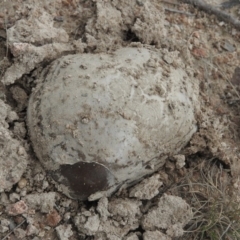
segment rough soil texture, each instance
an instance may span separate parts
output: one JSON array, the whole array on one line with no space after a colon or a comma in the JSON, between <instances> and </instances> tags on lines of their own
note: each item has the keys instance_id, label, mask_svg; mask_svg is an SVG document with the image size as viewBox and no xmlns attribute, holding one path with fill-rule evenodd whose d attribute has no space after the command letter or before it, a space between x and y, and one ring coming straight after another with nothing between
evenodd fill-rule
<instances>
[{"instance_id":1,"label":"rough soil texture","mask_svg":"<svg viewBox=\"0 0 240 240\"><path fill-rule=\"evenodd\" d=\"M193 216L191 199L179 195L173 188L199 164L215 159L217 167L222 169L222 181L226 182L233 201L240 201L239 122L239 41L240 33L229 24L218 21L216 17L208 15L186 4L162 2L158 0L112 1L59 0L49 1L20 0L18 1L0 1L0 178L0 239L57 239L64 240L82 239L133 240L142 239L146 240L159 239L187 239L184 234L185 227ZM29 96L40 80L40 74L52 61L69 54L110 53L123 47L131 47L140 48L149 46L159 53L167 75L170 68L180 68L187 72L190 79L198 80L200 108L195 111L198 129L186 147L176 155L169 156L164 166L153 175L147 177L140 183L128 189L121 189L111 197L102 197L99 201L85 202L70 199L61 193L49 174L40 163L33 150L27 128L26 118ZM237 18L239 13L236 7L228 11ZM216 4L216 1L207 1L211 3Z\"/></svg>"}]
</instances>

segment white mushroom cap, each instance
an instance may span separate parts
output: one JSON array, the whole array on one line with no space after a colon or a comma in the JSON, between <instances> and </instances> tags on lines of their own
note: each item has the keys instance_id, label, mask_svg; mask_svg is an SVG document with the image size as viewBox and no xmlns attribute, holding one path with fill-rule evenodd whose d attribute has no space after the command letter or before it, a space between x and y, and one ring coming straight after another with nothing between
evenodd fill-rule
<instances>
[{"instance_id":1,"label":"white mushroom cap","mask_svg":"<svg viewBox=\"0 0 240 240\"><path fill-rule=\"evenodd\" d=\"M28 123L29 131L35 153L44 166L61 186L64 193L70 197L83 200L88 198L93 200L104 195L109 195L122 185L128 186L140 180L146 175L155 171L164 164L167 157L175 154L187 144L196 129L196 122L194 116L194 111L198 95L198 87L194 80L189 78L183 68L176 69L163 63L159 53L145 48L123 48L111 54L81 54L65 56L53 62L49 68L43 72L42 79L31 96L28 109Z\"/></svg>"}]
</instances>

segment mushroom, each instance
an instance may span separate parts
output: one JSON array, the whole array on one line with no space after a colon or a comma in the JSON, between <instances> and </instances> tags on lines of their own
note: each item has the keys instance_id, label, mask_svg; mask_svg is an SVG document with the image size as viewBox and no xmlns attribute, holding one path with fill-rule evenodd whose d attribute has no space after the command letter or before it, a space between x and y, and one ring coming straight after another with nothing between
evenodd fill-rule
<instances>
[{"instance_id":1,"label":"mushroom","mask_svg":"<svg viewBox=\"0 0 240 240\"><path fill-rule=\"evenodd\" d=\"M197 129L194 113L198 103L198 86L195 79L189 77L187 73L181 68L175 68L162 61L162 56L157 50L144 48L128 48L120 49L111 53L82 54L68 55L56 60L42 72L41 80L31 95L29 103L27 120L30 136L35 153L45 168L59 186L63 193L72 198L82 200L96 200L103 196L109 196L121 187L128 187L154 172L164 165L167 157L178 153L189 141Z\"/></svg>"}]
</instances>

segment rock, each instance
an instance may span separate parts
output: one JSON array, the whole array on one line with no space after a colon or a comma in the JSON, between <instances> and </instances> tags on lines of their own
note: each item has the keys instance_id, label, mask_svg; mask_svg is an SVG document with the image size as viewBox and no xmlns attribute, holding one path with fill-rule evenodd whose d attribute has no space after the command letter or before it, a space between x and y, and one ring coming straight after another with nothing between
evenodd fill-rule
<instances>
[{"instance_id":1,"label":"rock","mask_svg":"<svg viewBox=\"0 0 240 240\"><path fill-rule=\"evenodd\" d=\"M26 231L26 235L28 236L37 235L39 233L39 229L35 226L33 224L29 224L27 227Z\"/></svg>"},{"instance_id":2,"label":"rock","mask_svg":"<svg viewBox=\"0 0 240 240\"><path fill-rule=\"evenodd\" d=\"M170 64L174 64L172 63L177 59L178 59L179 52L177 51L169 52L167 50L163 57L163 59L166 63Z\"/></svg>"},{"instance_id":3,"label":"rock","mask_svg":"<svg viewBox=\"0 0 240 240\"><path fill-rule=\"evenodd\" d=\"M0 233L4 233L8 231L9 229L10 221L6 219L1 219L0 222Z\"/></svg>"},{"instance_id":4,"label":"rock","mask_svg":"<svg viewBox=\"0 0 240 240\"><path fill-rule=\"evenodd\" d=\"M136 200L126 199L116 198L109 202L108 207L109 212L113 215L116 216L118 216L122 218L123 222L128 223L130 224L136 221L136 217L141 215L139 207L141 204L141 202ZM124 223L122 224L126 225Z\"/></svg>"},{"instance_id":5,"label":"rock","mask_svg":"<svg viewBox=\"0 0 240 240\"><path fill-rule=\"evenodd\" d=\"M184 234L183 227L182 223L175 223L177 224L170 225L166 232L168 236L173 237L171 238L180 237Z\"/></svg>"},{"instance_id":6,"label":"rock","mask_svg":"<svg viewBox=\"0 0 240 240\"><path fill-rule=\"evenodd\" d=\"M4 123L7 117L8 110L8 106L1 100L0 101L0 122L3 123Z\"/></svg>"},{"instance_id":7,"label":"rock","mask_svg":"<svg viewBox=\"0 0 240 240\"><path fill-rule=\"evenodd\" d=\"M26 186L28 182L29 181L25 178L21 178L19 182L18 181L18 186L21 190L22 189L25 187L26 187Z\"/></svg>"},{"instance_id":8,"label":"rock","mask_svg":"<svg viewBox=\"0 0 240 240\"><path fill-rule=\"evenodd\" d=\"M56 228L56 232L59 239L60 240L67 240L73 235L72 228L71 230L72 226L70 224L66 224L64 225L60 225L57 227Z\"/></svg>"},{"instance_id":9,"label":"rock","mask_svg":"<svg viewBox=\"0 0 240 240\"><path fill-rule=\"evenodd\" d=\"M71 213L70 212L66 212L63 217L63 219L65 222L69 221L70 218L71 220Z\"/></svg>"},{"instance_id":10,"label":"rock","mask_svg":"<svg viewBox=\"0 0 240 240\"><path fill-rule=\"evenodd\" d=\"M48 225L52 227L55 227L61 220L62 219L58 212L54 209L48 213L47 216L46 222L47 224Z\"/></svg>"},{"instance_id":11,"label":"rock","mask_svg":"<svg viewBox=\"0 0 240 240\"><path fill-rule=\"evenodd\" d=\"M163 184L160 180L160 175L158 174L153 175L153 176L143 180L143 181L135 186L130 190L129 195L130 197L134 197L139 199L146 200L152 199L154 197L159 193L159 189L162 185Z\"/></svg>"},{"instance_id":12,"label":"rock","mask_svg":"<svg viewBox=\"0 0 240 240\"><path fill-rule=\"evenodd\" d=\"M6 219L2 219L0 220L1 226L4 226L9 227L10 223L10 221Z\"/></svg>"},{"instance_id":13,"label":"rock","mask_svg":"<svg viewBox=\"0 0 240 240\"><path fill-rule=\"evenodd\" d=\"M18 228L14 230L14 235L15 235L17 239L25 239L26 235L26 231L20 228Z\"/></svg>"},{"instance_id":14,"label":"rock","mask_svg":"<svg viewBox=\"0 0 240 240\"><path fill-rule=\"evenodd\" d=\"M107 239L112 240L123 240L121 238L113 234L107 234ZM98 239L97 237L96 239Z\"/></svg>"},{"instance_id":15,"label":"rock","mask_svg":"<svg viewBox=\"0 0 240 240\"><path fill-rule=\"evenodd\" d=\"M10 229L8 227L0 225L0 233L4 233L8 231Z\"/></svg>"},{"instance_id":16,"label":"rock","mask_svg":"<svg viewBox=\"0 0 240 240\"><path fill-rule=\"evenodd\" d=\"M182 236L183 232L183 227L192 219L193 215L192 211L190 207L186 202L186 201L179 197L165 194L159 200L157 207L153 207L142 219L142 226L144 230L152 231L157 229L160 230L164 229L167 230L168 235L172 237L178 237Z\"/></svg>"},{"instance_id":17,"label":"rock","mask_svg":"<svg viewBox=\"0 0 240 240\"><path fill-rule=\"evenodd\" d=\"M98 212L100 216L103 221L106 221L109 216L111 215L108 210L108 199L105 197L101 198L98 202L98 205L96 209Z\"/></svg>"},{"instance_id":18,"label":"rock","mask_svg":"<svg viewBox=\"0 0 240 240\"><path fill-rule=\"evenodd\" d=\"M74 222L79 231L89 236L92 236L96 234L99 228L100 222L99 215L94 213L89 216L85 216L81 214L77 215L74 219Z\"/></svg>"},{"instance_id":19,"label":"rock","mask_svg":"<svg viewBox=\"0 0 240 240\"><path fill-rule=\"evenodd\" d=\"M139 226L141 215L140 206L141 202L136 200L128 199L115 198L108 201L103 198L98 205L97 210L101 214L96 214L93 210L89 211L83 211L77 215L74 219L74 223L78 230L84 234L90 236L99 236L95 239L123 239L129 232L129 231L137 229Z\"/></svg>"},{"instance_id":20,"label":"rock","mask_svg":"<svg viewBox=\"0 0 240 240\"><path fill-rule=\"evenodd\" d=\"M157 230L155 231L146 231L143 235L143 240L170 240L173 239L163 233Z\"/></svg>"},{"instance_id":21,"label":"rock","mask_svg":"<svg viewBox=\"0 0 240 240\"><path fill-rule=\"evenodd\" d=\"M18 106L17 107L19 111L22 111L25 107L26 109L28 99L28 95L26 94L25 90L18 86L12 86L10 89L10 91L14 100L15 100Z\"/></svg>"},{"instance_id":22,"label":"rock","mask_svg":"<svg viewBox=\"0 0 240 240\"><path fill-rule=\"evenodd\" d=\"M54 207L56 199L56 193L54 192L49 192L47 193L43 193L29 194L23 199L28 203L29 207L29 208L36 209L41 209L39 210L43 213L50 213L48 212L54 209Z\"/></svg>"},{"instance_id":23,"label":"rock","mask_svg":"<svg viewBox=\"0 0 240 240\"><path fill-rule=\"evenodd\" d=\"M167 157L175 154L186 145L197 128L194 116L194 111L197 104L198 90L197 83L189 79L187 74L183 69L167 66L168 70L167 78L161 65L162 60L157 51L140 48L123 48L111 54L84 54L68 55L57 60L42 72L42 80L31 95L28 108L28 128L35 153L39 159L65 194L71 198L95 200L104 196L108 196L122 186L127 187L140 180L145 176L157 170L164 164Z\"/></svg>"},{"instance_id":24,"label":"rock","mask_svg":"<svg viewBox=\"0 0 240 240\"><path fill-rule=\"evenodd\" d=\"M12 122L19 119L19 118L16 112L10 110L8 111L7 122Z\"/></svg>"},{"instance_id":25,"label":"rock","mask_svg":"<svg viewBox=\"0 0 240 240\"><path fill-rule=\"evenodd\" d=\"M2 79L2 83L6 85L8 85L12 84L18 79L19 79L25 74L29 73L34 69L41 63L44 61L47 61L55 59L61 56L65 53L73 52L73 48L74 47L69 44L63 43L56 43L46 44L42 46L35 46L31 44L27 43L26 42L26 46L22 49L18 51L21 51L21 55L15 59L15 61L6 71ZM28 60L31 59L31 61Z\"/></svg>"},{"instance_id":26,"label":"rock","mask_svg":"<svg viewBox=\"0 0 240 240\"><path fill-rule=\"evenodd\" d=\"M12 137L11 133L8 129L8 125L6 121L9 112L10 107L0 100L0 150L1 148L0 155L0 192L2 192L5 190L10 190L14 184L18 182L21 177L27 166L27 158L28 160L27 154L20 142Z\"/></svg>"},{"instance_id":27,"label":"rock","mask_svg":"<svg viewBox=\"0 0 240 240\"><path fill-rule=\"evenodd\" d=\"M236 51L236 47L229 42L228 41L224 41L223 45L222 43L222 48L227 51L229 52L233 52Z\"/></svg>"},{"instance_id":28,"label":"rock","mask_svg":"<svg viewBox=\"0 0 240 240\"><path fill-rule=\"evenodd\" d=\"M0 199L1 205L7 206L9 203L10 202L8 197L6 193L2 192L0 196Z\"/></svg>"},{"instance_id":29,"label":"rock","mask_svg":"<svg viewBox=\"0 0 240 240\"><path fill-rule=\"evenodd\" d=\"M15 193L11 193L9 196L9 200L12 202L15 202L20 200L20 195L14 192Z\"/></svg>"},{"instance_id":30,"label":"rock","mask_svg":"<svg viewBox=\"0 0 240 240\"><path fill-rule=\"evenodd\" d=\"M140 205L141 207L141 202L137 200L127 199L115 198L108 202L108 210L110 214L110 215L107 220L100 223L99 232L101 231L107 233L108 235L110 234L114 234L122 239L125 236L129 233L129 231L137 229L139 226L141 216Z\"/></svg>"},{"instance_id":31,"label":"rock","mask_svg":"<svg viewBox=\"0 0 240 240\"><path fill-rule=\"evenodd\" d=\"M16 216L24 213L27 212L28 208L27 204L22 200L19 201L14 204L8 206L6 211L7 211L8 214L12 216Z\"/></svg>"},{"instance_id":32,"label":"rock","mask_svg":"<svg viewBox=\"0 0 240 240\"><path fill-rule=\"evenodd\" d=\"M16 22L13 27L12 27L7 30L8 38L9 42L14 44L25 43L31 43L37 45L43 45L47 43L58 42L62 42L67 43L69 38L68 34L61 28L55 28L53 25L54 22L52 16L45 11L39 11L41 10L37 7L28 13L30 17L26 19L22 19ZM12 52L15 57L19 55L19 52L12 46Z\"/></svg>"},{"instance_id":33,"label":"rock","mask_svg":"<svg viewBox=\"0 0 240 240\"><path fill-rule=\"evenodd\" d=\"M139 238L137 234L133 233L131 234L130 234L125 238L123 239L126 240L139 240Z\"/></svg>"},{"instance_id":34,"label":"rock","mask_svg":"<svg viewBox=\"0 0 240 240\"><path fill-rule=\"evenodd\" d=\"M165 38L167 34L167 30L165 26L166 24L165 18L161 17L166 14L164 14L164 9L161 7L156 8L151 2L152 1L146 1L142 7L142 16L136 18L134 23L131 29L141 41L143 43L151 45L153 43L158 47L162 46L161 45L161 41ZM147 33L146 31L147 28Z\"/></svg>"},{"instance_id":35,"label":"rock","mask_svg":"<svg viewBox=\"0 0 240 240\"><path fill-rule=\"evenodd\" d=\"M176 155L172 157L175 162L176 162L176 167L177 169L181 169L185 164L185 155L179 154Z\"/></svg>"},{"instance_id":36,"label":"rock","mask_svg":"<svg viewBox=\"0 0 240 240\"><path fill-rule=\"evenodd\" d=\"M14 83L17 79L21 78L23 74L29 73L31 71L44 61L47 61L55 59L60 56L66 52L73 52L74 47L69 44L69 37L67 33L64 29L54 27L54 21L52 16L48 13L44 11L37 5L29 12L29 17L26 19L21 19L16 22L12 27L7 30L8 40L9 45L11 52L15 58L14 64L11 65L6 71L2 79L2 82L7 85ZM80 49L80 44L76 48Z\"/></svg>"},{"instance_id":37,"label":"rock","mask_svg":"<svg viewBox=\"0 0 240 240\"><path fill-rule=\"evenodd\" d=\"M1 183L0 188L0 192L1 192L5 189L10 190L13 184L14 184L18 181L25 169L27 164L26 161L27 156L25 151L18 141L12 138L9 131L1 126L0 127L0 141L1 145L0 162L1 167L0 170L0 181Z\"/></svg>"}]
</instances>

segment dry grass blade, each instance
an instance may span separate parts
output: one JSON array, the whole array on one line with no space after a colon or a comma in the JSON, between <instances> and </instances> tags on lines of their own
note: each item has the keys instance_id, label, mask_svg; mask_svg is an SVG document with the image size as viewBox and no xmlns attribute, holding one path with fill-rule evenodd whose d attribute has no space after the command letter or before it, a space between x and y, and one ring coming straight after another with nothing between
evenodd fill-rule
<instances>
[{"instance_id":1,"label":"dry grass blade","mask_svg":"<svg viewBox=\"0 0 240 240\"><path fill-rule=\"evenodd\" d=\"M212 240L227 239L240 239L240 204L232 197L227 186L230 184L223 177L229 175L221 167L217 167L216 163L209 161L205 166L201 164L198 168L192 170L192 174L188 175L173 191L177 191L177 194L189 202L193 209L194 216L185 229L184 239L189 239L204 240L208 239Z\"/></svg>"}]
</instances>

